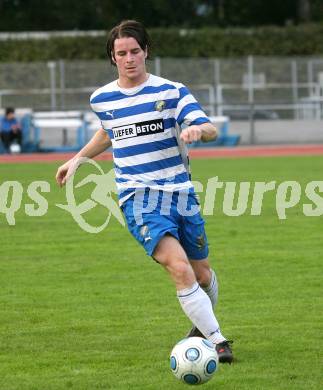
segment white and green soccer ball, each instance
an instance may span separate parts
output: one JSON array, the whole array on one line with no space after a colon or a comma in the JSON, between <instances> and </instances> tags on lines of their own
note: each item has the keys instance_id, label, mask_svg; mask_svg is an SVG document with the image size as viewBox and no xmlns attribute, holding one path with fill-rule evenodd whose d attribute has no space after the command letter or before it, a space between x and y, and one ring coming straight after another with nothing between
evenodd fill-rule
<instances>
[{"instance_id":1,"label":"white and green soccer ball","mask_svg":"<svg viewBox=\"0 0 323 390\"><path fill-rule=\"evenodd\" d=\"M219 362L217 353L212 343L205 339L198 337L189 337L191 338L186 338L180 341L176 344L171 352L170 359L170 364L173 374L180 380L187 384L196 385L204 383L210 380L217 370Z\"/></svg>"}]
</instances>

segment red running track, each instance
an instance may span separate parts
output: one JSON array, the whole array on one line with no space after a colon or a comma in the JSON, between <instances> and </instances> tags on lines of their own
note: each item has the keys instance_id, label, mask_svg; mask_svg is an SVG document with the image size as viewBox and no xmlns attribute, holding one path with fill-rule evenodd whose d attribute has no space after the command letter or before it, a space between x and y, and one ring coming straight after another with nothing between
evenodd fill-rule
<instances>
[{"instance_id":1,"label":"red running track","mask_svg":"<svg viewBox=\"0 0 323 390\"><path fill-rule=\"evenodd\" d=\"M232 158L255 157L293 156L308 155L323 155L323 145L282 145L278 146L245 146L230 148L202 148L190 149L189 155L192 159L215 158ZM30 154L6 155L0 155L0 163L24 163L45 162L66 161L72 157L75 153L32 153ZM96 160L112 160L112 152L106 152L96 158Z\"/></svg>"}]
</instances>

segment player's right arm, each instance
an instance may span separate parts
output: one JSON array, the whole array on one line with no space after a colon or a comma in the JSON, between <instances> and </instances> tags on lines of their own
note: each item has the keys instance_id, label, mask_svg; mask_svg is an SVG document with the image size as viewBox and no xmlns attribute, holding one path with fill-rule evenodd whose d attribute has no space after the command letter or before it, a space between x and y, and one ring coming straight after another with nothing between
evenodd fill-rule
<instances>
[{"instance_id":1,"label":"player's right arm","mask_svg":"<svg viewBox=\"0 0 323 390\"><path fill-rule=\"evenodd\" d=\"M94 135L91 139L73 158L69 160L64 164L59 167L56 174L56 180L58 185L62 187L65 184L69 177L73 175L79 166L79 159L83 157L89 158L93 158L101 153L111 146L111 140L109 136L105 130L101 127Z\"/></svg>"}]
</instances>

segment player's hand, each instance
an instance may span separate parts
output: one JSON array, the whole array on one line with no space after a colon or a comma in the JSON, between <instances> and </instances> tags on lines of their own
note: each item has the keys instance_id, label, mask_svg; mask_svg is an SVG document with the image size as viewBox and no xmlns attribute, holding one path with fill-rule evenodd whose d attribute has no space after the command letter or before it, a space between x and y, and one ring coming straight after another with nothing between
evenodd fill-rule
<instances>
[{"instance_id":1,"label":"player's hand","mask_svg":"<svg viewBox=\"0 0 323 390\"><path fill-rule=\"evenodd\" d=\"M65 185L68 179L73 175L74 175L80 164L79 160L77 159L71 159L64 164L58 168L56 175L56 180L57 184L61 187Z\"/></svg>"},{"instance_id":2,"label":"player's hand","mask_svg":"<svg viewBox=\"0 0 323 390\"><path fill-rule=\"evenodd\" d=\"M187 144L191 144L189 143L195 142L200 140L202 136L202 131L199 126L195 125L193 125L188 127L183 130L182 131L180 135L180 139L184 141Z\"/></svg>"}]
</instances>

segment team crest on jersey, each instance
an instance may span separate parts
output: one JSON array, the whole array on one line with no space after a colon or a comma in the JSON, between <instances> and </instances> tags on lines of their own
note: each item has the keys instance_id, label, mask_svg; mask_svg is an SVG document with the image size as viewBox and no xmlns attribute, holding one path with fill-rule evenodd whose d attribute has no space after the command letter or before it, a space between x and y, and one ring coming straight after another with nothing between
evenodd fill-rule
<instances>
[{"instance_id":1,"label":"team crest on jersey","mask_svg":"<svg viewBox=\"0 0 323 390\"><path fill-rule=\"evenodd\" d=\"M157 101L155 105L156 112L157 111L159 111L160 112L164 110L166 106L166 102L163 100L159 100L161 101Z\"/></svg>"}]
</instances>

